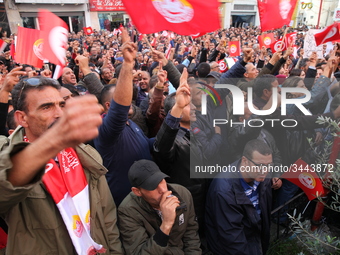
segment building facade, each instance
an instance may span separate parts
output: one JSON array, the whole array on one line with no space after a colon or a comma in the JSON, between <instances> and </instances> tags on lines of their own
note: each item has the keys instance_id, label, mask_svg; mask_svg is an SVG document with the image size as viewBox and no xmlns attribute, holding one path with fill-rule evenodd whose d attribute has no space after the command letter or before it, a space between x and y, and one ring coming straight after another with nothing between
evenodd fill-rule
<instances>
[{"instance_id":1,"label":"building facade","mask_svg":"<svg viewBox=\"0 0 340 255\"><path fill-rule=\"evenodd\" d=\"M304 24L310 26L319 26L319 28L325 27L331 25L335 20L335 13L336 9L340 7L340 0L306 0L308 1L298 0L298 9L296 19L297 26Z\"/></svg>"},{"instance_id":2,"label":"building facade","mask_svg":"<svg viewBox=\"0 0 340 255\"><path fill-rule=\"evenodd\" d=\"M18 25L30 28L40 29L37 17L38 9L47 9L62 18L69 26L71 32L78 32L84 27L90 26L94 29L98 30L102 29L113 30L113 28L118 28L120 24L127 25L131 24L130 17L126 14L125 9L121 0L0 0L0 26L12 33L16 33ZM298 0L298 4L292 25L295 27L302 24L306 24L311 26L315 26L319 23L319 27L323 27L329 25L334 22L334 18L336 15L336 9L340 8L339 4L340 0ZM257 0L220 0L220 7L221 27L225 28L234 27L256 26L260 25L257 3Z\"/></svg>"}]
</instances>

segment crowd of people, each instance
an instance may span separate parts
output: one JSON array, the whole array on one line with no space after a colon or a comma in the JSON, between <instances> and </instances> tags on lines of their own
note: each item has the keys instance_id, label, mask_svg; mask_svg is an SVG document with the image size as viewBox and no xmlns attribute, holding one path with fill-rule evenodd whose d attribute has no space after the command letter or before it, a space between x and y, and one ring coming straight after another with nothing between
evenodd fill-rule
<instances>
[{"instance_id":1,"label":"crowd of people","mask_svg":"<svg viewBox=\"0 0 340 255\"><path fill-rule=\"evenodd\" d=\"M258 40L261 30L253 27L222 29L197 38L178 35L169 31L143 36L130 27L118 33L102 30L86 36L83 32L69 34L66 65L59 80L51 79L55 65L46 64L42 70L23 63L15 63L7 50L0 58L1 85L0 94L0 205L1 227L8 235L5 254L233 254L265 254L269 246L271 220L275 218L282 224L287 224L288 220L285 209L280 215L271 215L272 208L282 205L296 194L299 187L280 177L282 173L271 173L268 169L274 166L292 166L300 157L310 164L317 164L317 154L326 148L325 141L333 141L332 128L316 122L320 115L336 120L340 118L340 47L335 42L333 50L326 52L326 47L322 59L314 52L306 58L303 51L305 28L298 32L294 45L274 53L264 47L260 48ZM281 88L301 88L310 92L310 99L300 104L284 104L286 115L281 115ZM231 56L228 41L239 41L243 51L223 72L219 62ZM198 171L213 166L228 167L237 171L214 172ZM287 91L287 99L303 99L306 94L296 90ZM278 40L286 32L283 28L272 31ZM296 125L281 125L286 119ZM313 150L309 149L308 138L312 139ZM267 116L259 114L260 110L270 112ZM240 107L234 100L244 100ZM235 86L226 89L225 84ZM216 119L224 121L216 125Z\"/></svg>"}]
</instances>

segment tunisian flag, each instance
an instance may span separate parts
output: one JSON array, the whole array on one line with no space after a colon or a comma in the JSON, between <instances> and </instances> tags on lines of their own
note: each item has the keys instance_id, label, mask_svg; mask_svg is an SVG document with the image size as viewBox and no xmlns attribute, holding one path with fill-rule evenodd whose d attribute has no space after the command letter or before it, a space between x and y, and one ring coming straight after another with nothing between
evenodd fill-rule
<instances>
[{"instance_id":1,"label":"tunisian flag","mask_svg":"<svg viewBox=\"0 0 340 255\"><path fill-rule=\"evenodd\" d=\"M285 25L289 25L290 21L297 3L297 0L258 0L258 7L260 16L261 30L264 31L270 30L283 27Z\"/></svg>"},{"instance_id":2,"label":"tunisian flag","mask_svg":"<svg viewBox=\"0 0 340 255\"><path fill-rule=\"evenodd\" d=\"M190 35L200 33L204 33L216 30L220 28L219 9L219 0L138 0L140 1L122 0L128 14L140 33L147 34L158 32L164 30L169 30L182 35Z\"/></svg>"},{"instance_id":3,"label":"tunisian flag","mask_svg":"<svg viewBox=\"0 0 340 255\"><path fill-rule=\"evenodd\" d=\"M38 68L42 68L43 64L42 50L43 44L43 40L41 37L40 30L33 29L21 27L18 27L17 43L15 49L16 54L15 55L15 61L18 63L31 65Z\"/></svg>"},{"instance_id":4,"label":"tunisian flag","mask_svg":"<svg viewBox=\"0 0 340 255\"><path fill-rule=\"evenodd\" d=\"M317 175L315 170L304 161L302 159L298 159L290 168L289 171L284 173L280 178L284 178L293 183L299 187L304 191L310 201L321 195L324 194L324 189L321 181Z\"/></svg>"},{"instance_id":5,"label":"tunisian flag","mask_svg":"<svg viewBox=\"0 0 340 255\"><path fill-rule=\"evenodd\" d=\"M229 56L232 57L240 56L241 52L240 47L240 41L230 41L229 43L228 41L229 51Z\"/></svg>"},{"instance_id":6,"label":"tunisian flag","mask_svg":"<svg viewBox=\"0 0 340 255\"><path fill-rule=\"evenodd\" d=\"M270 45L271 51L272 49L272 53L274 53L278 51L280 48L282 52L285 50L286 50L286 46L287 44L286 40L282 41L284 40L278 40L274 42Z\"/></svg>"},{"instance_id":7,"label":"tunisian flag","mask_svg":"<svg viewBox=\"0 0 340 255\"><path fill-rule=\"evenodd\" d=\"M265 34L258 36L258 39L260 46L261 49L263 45L264 46L267 48L270 48L270 45L275 41L274 36L274 34L272 33L267 33L269 34Z\"/></svg>"},{"instance_id":8,"label":"tunisian flag","mask_svg":"<svg viewBox=\"0 0 340 255\"><path fill-rule=\"evenodd\" d=\"M91 35L93 33L93 29L90 27L83 27L84 33L87 35Z\"/></svg>"},{"instance_id":9,"label":"tunisian flag","mask_svg":"<svg viewBox=\"0 0 340 255\"><path fill-rule=\"evenodd\" d=\"M39 12L38 17L41 31L41 35L44 41L42 52L43 57L52 63L64 67L66 63L66 51L68 40L68 26L64 21L54 14L47 10L40 9Z\"/></svg>"},{"instance_id":10,"label":"tunisian flag","mask_svg":"<svg viewBox=\"0 0 340 255\"><path fill-rule=\"evenodd\" d=\"M339 32L340 27L340 23L336 22L335 23L323 29L318 33L314 34L316 45L317 46L324 43L329 42L335 41L340 39L340 30Z\"/></svg>"}]
</instances>

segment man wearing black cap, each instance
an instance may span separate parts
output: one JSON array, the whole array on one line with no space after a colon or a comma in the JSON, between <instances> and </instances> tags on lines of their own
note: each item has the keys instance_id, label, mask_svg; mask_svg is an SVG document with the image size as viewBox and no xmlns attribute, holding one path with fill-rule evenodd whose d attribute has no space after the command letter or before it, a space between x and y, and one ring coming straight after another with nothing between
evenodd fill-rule
<instances>
[{"instance_id":1,"label":"man wearing black cap","mask_svg":"<svg viewBox=\"0 0 340 255\"><path fill-rule=\"evenodd\" d=\"M147 160L139 160L134 163L129 170L128 177L132 187L132 191L123 201L119 207L118 213L118 217L121 236L126 254L185 254L201 254L200 243L198 235L198 225L195 219L195 213L192 198L190 193L187 189L180 185L172 184L167 184L164 178L169 177L163 173L153 161Z\"/></svg>"}]
</instances>

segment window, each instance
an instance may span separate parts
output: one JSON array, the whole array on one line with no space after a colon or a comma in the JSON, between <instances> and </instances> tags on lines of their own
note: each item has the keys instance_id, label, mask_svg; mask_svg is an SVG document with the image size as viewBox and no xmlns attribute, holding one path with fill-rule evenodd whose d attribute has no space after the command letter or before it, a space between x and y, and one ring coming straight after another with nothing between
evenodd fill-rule
<instances>
[{"instance_id":1,"label":"window","mask_svg":"<svg viewBox=\"0 0 340 255\"><path fill-rule=\"evenodd\" d=\"M33 17L22 17L23 23L23 27L28 28L30 28L35 29L36 27L35 22L35 18Z\"/></svg>"}]
</instances>

